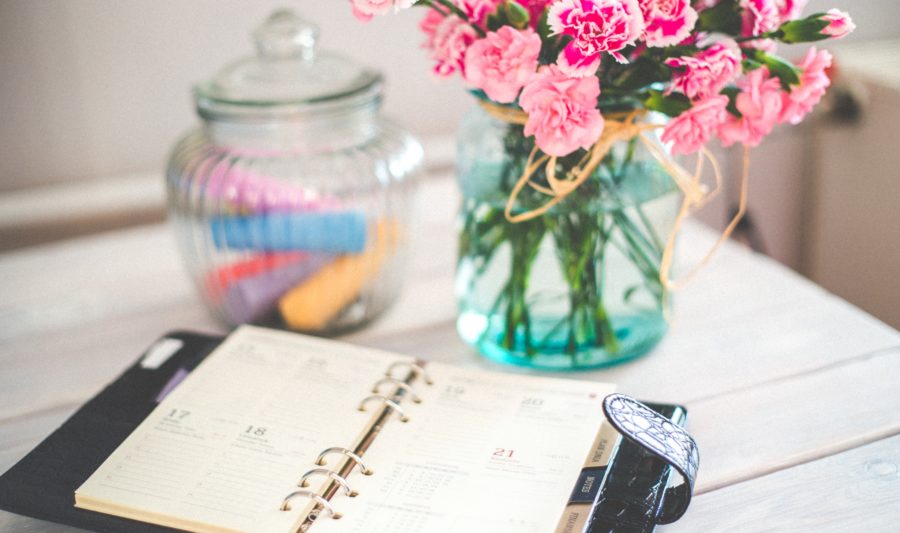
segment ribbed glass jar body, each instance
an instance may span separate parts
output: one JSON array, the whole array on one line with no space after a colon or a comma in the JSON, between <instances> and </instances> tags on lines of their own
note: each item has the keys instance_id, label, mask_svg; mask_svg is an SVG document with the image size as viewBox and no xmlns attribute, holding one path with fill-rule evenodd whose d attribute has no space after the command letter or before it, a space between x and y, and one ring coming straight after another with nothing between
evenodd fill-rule
<instances>
[{"instance_id":1,"label":"ribbed glass jar body","mask_svg":"<svg viewBox=\"0 0 900 533\"><path fill-rule=\"evenodd\" d=\"M174 148L167 170L167 187L170 215L187 268L204 302L215 315L229 325L254 323L319 334L332 334L361 326L386 309L398 294L407 264L409 225L415 178L422 162L422 146L407 133L377 115L374 103L370 108L334 112L295 120L220 121L207 117L204 126L184 136Z\"/></svg>"}]
</instances>

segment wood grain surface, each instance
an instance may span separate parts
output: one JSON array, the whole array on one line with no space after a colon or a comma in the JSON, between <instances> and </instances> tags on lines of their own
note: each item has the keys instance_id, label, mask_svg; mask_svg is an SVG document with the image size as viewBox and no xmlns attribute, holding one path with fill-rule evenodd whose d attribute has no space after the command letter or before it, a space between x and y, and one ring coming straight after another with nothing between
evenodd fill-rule
<instances>
[{"instance_id":1,"label":"wood grain surface","mask_svg":"<svg viewBox=\"0 0 900 533\"><path fill-rule=\"evenodd\" d=\"M622 391L649 400L687 404L691 428L701 447L701 464L696 501L684 520L664 529L670 531L897 531L900 502L900 333L764 257L730 243L690 286L676 295L676 310L669 335L651 355L611 370L564 374L562 378L616 381ZM171 227L150 225L0 254L0 472L8 468L134 360L149 343L176 328L223 333L227 330L210 317L195 294L175 249ZM453 286L457 193L450 177L437 175L426 180L420 190L413 262L401 299L382 319L342 340L461 365L516 372L528 371L498 366L479 357L456 337ZM716 236L700 225L689 224L680 240L679 264L688 265L703 255ZM0 531L68 531L58 526L0 512Z\"/></svg>"}]
</instances>

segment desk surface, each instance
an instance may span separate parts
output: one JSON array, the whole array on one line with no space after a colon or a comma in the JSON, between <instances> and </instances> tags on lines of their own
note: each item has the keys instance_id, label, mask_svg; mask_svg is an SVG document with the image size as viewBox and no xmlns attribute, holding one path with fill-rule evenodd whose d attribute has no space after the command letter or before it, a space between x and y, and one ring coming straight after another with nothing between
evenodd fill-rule
<instances>
[{"instance_id":1,"label":"desk surface","mask_svg":"<svg viewBox=\"0 0 900 533\"><path fill-rule=\"evenodd\" d=\"M645 399L683 403L690 409L690 429L699 441L702 459L696 500L684 520L663 530L680 531L798 530L837 531L897 531L900 502L900 333L775 263L735 245L728 245L688 288L677 295L675 315L669 335L649 357L612 369L563 376L617 382L622 391ZM4 472L129 364L158 336L173 329L225 332L202 307L179 261L170 228L158 224L0 254L0 470ZM413 270L400 300L388 314L365 330L346 336L343 340L456 364L519 372L481 359L456 337L452 276L455 250L454 215L458 197L451 179L433 178L421 187ZM716 237L699 225L690 225L681 237L680 260L687 262L701 255ZM61 527L0 512L0 531L59 531Z\"/></svg>"}]
</instances>

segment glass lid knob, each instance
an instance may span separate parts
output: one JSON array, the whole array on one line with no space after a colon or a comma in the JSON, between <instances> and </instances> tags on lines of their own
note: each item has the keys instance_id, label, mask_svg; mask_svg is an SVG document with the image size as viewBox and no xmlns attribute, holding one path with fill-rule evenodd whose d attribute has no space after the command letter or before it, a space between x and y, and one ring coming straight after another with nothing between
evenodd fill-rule
<instances>
[{"instance_id":1,"label":"glass lid knob","mask_svg":"<svg viewBox=\"0 0 900 533\"><path fill-rule=\"evenodd\" d=\"M319 36L319 28L314 24L304 19L289 9L281 9L272 13L266 21L253 32L253 36L256 46L258 55L261 60L292 60L301 59L305 61L313 61L316 53L316 43Z\"/></svg>"}]
</instances>

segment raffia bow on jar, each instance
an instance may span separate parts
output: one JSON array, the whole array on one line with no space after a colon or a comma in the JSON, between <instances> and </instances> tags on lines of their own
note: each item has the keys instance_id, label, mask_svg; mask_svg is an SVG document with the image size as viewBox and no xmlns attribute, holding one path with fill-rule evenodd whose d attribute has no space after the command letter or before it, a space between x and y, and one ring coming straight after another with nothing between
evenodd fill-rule
<instances>
[{"instance_id":1,"label":"raffia bow on jar","mask_svg":"<svg viewBox=\"0 0 900 533\"><path fill-rule=\"evenodd\" d=\"M514 224L531 220L544 215L572 194L591 177L616 144L637 138L672 179L682 194L683 199L663 252L660 268L660 281L668 290L675 290L685 285L707 264L730 238L746 214L749 189L749 148L744 147L742 175L740 179L740 194L738 210L713 246L696 266L682 280L672 280L671 275L676 240L685 220L704 207L722 191L723 177L719 163L713 154L705 147L698 151L695 169L692 173L674 161L647 133L662 129L663 125L642 123L639 119L648 113L644 110L635 110L628 113L611 114L606 119L602 134L575 166L567 170L563 178L557 177L559 157L543 154L537 145L532 149L523 173L514 186L505 206L505 219ZM525 125L529 116L522 110L482 101L480 105L493 118L510 124ZM547 201L542 206L519 213L514 213L520 193L527 186L547 196ZM712 188L703 182L706 161L710 164L714 181ZM545 170L546 186L531 180L542 165Z\"/></svg>"}]
</instances>

